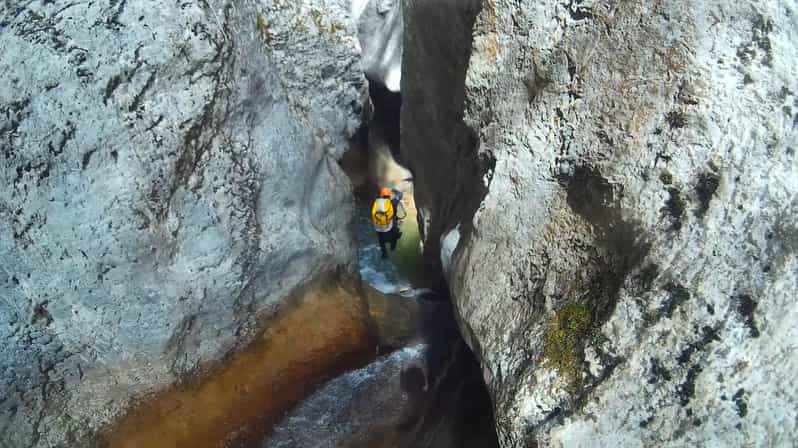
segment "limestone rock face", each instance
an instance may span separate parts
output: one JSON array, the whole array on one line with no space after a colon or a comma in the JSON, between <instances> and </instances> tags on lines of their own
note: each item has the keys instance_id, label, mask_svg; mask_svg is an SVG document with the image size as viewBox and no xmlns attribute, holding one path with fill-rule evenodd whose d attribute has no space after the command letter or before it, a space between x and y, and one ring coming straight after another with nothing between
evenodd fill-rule
<instances>
[{"instance_id":1,"label":"limestone rock face","mask_svg":"<svg viewBox=\"0 0 798 448\"><path fill-rule=\"evenodd\" d=\"M476 12L464 3L407 1L403 84L402 149L416 178L416 200L424 216L426 247L445 247L431 254L447 275L465 337L479 358L493 398L501 446L638 446L665 445L788 446L796 437L798 387L795 382L798 315L793 299L798 293L798 204L797 147L798 99L794 63L798 56L796 12L793 2L593 1L532 1L486 0ZM437 23L475 23L466 36L473 48L464 50L462 41L436 41L424 31L431 28L429 9L449 9ZM479 205L463 208L456 193L476 187L480 181L489 189ZM424 141L412 137L422 122L427 122L427 150L441 152L425 156ZM442 97L439 85L463 79ZM410 81L430 75L426 87Z\"/></svg>"},{"instance_id":2,"label":"limestone rock face","mask_svg":"<svg viewBox=\"0 0 798 448\"><path fill-rule=\"evenodd\" d=\"M380 83L391 92L398 92L400 88L403 38L402 0L352 0L351 5L352 16L358 21L358 32L362 53L362 68L370 80Z\"/></svg>"},{"instance_id":3,"label":"limestone rock face","mask_svg":"<svg viewBox=\"0 0 798 448\"><path fill-rule=\"evenodd\" d=\"M402 161L413 173L416 204L419 209L419 228L423 238L425 255L432 271L439 271L440 236L468 216L472 216L486 192L486 185L482 181L483 173L489 168L491 161L477 153L476 135L462 120L466 97L465 78L471 46L471 34L480 5L480 0L448 1L406 0L404 13L405 27L400 135ZM445 27L446 33L436 32Z\"/></svg>"},{"instance_id":4,"label":"limestone rock face","mask_svg":"<svg viewBox=\"0 0 798 448\"><path fill-rule=\"evenodd\" d=\"M348 15L348 2L324 0L171 2L114 0L110 2L27 2L0 7L0 174L4 186L0 191L0 439L2 446L75 446L89 444L95 430L124 411L133 397L183 379L230 352L257 330L258 322L298 285L331 270L354 270L353 207L349 183L336 162L360 122L366 86L359 64L356 30Z\"/></svg>"}]
</instances>

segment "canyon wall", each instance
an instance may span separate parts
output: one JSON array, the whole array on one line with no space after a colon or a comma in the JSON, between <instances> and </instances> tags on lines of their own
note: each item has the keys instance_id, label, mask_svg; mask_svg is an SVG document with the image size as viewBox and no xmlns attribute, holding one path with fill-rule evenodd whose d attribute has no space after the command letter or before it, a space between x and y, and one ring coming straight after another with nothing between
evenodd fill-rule
<instances>
[{"instance_id":1,"label":"canyon wall","mask_svg":"<svg viewBox=\"0 0 798 448\"><path fill-rule=\"evenodd\" d=\"M288 294L306 282L333 272L354 273L353 201L348 180L336 163L360 123L368 92L359 61L356 27L349 15L348 0L174 2L115 0L105 2L6 2L0 9L0 153L2 158L0 200L0 435L3 446L81 446L90 444L98 428L120 416L139 396L190 378L251 340Z\"/></svg>"},{"instance_id":2,"label":"canyon wall","mask_svg":"<svg viewBox=\"0 0 798 448\"><path fill-rule=\"evenodd\" d=\"M798 292L797 164L796 157L798 22L794 1L568 1L484 0L481 5L470 2L408 0L405 4L406 27L402 79L402 154L414 175L429 264L438 266L448 279L463 335L479 358L494 405L501 446L787 445L795 439L798 391L792 372L798 367L793 344L798 316L793 300Z\"/></svg>"},{"instance_id":3,"label":"canyon wall","mask_svg":"<svg viewBox=\"0 0 798 448\"><path fill-rule=\"evenodd\" d=\"M361 50L361 63L365 74L372 82L376 82L392 92L398 92L400 88L403 35L403 29L402 0L351 0L351 13L353 18L358 21L358 33Z\"/></svg>"}]
</instances>

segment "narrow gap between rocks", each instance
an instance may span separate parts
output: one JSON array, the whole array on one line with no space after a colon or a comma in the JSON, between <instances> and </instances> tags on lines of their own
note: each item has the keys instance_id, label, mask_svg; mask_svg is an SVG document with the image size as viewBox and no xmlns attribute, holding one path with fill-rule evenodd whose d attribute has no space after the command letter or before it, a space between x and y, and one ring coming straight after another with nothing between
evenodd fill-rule
<instances>
[{"instance_id":1,"label":"narrow gap between rocks","mask_svg":"<svg viewBox=\"0 0 798 448\"><path fill-rule=\"evenodd\" d=\"M401 94L390 91L378 82L369 79L373 114L368 124L361 129L341 163L353 183L357 205L357 230L359 271L366 288L377 290L388 303L415 303L419 310L402 324L416 327L417 334L405 341L405 346L419 344L424 346L424 361L417 364L410 363L402 369L403 384L411 396L416 396L411 381L403 381L408 377L418 376L419 388L424 390L424 399L414 404L418 419L415 426L409 426L401 443L383 446L474 447L488 448L498 445L493 421L492 404L484 383L478 363L459 333L445 281L439 272L431 270L423 258L423 249L419 232L421 218L415 205L412 173L402 164L400 152L400 134ZM381 259L376 233L371 222L371 206L379 188L385 186L401 190L407 215L401 224L402 237L388 259ZM372 298L369 302L372 307L375 302Z\"/></svg>"},{"instance_id":2,"label":"narrow gap between rocks","mask_svg":"<svg viewBox=\"0 0 798 448\"><path fill-rule=\"evenodd\" d=\"M401 163L399 156L399 129L401 102L401 94L392 92L377 82L370 81L370 93L373 112L369 123L363 126L352 142L351 148L340 163L353 183L357 213L358 260L361 277L365 282L383 293L413 294L415 289L429 289L434 283L425 273L421 259L422 251L419 233L418 214L415 204L412 174ZM389 251L390 259L382 259L370 214L372 204L380 187L391 187L403 193L402 204L406 215L400 222L402 237L398 240L396 250Z\"/></svg>"},{"instance_id":3,"label":"narrow gap between rocks","mask_svg":"<svg viewBox=\"0 0 798 448\"><path fill-rule=\"evenodd\" d=\"M244 349L192 379L145 398L101 438L101 446L126 448L149 447L257 447L344 446L383 447L488 448L497 446L491 401L484 385L479 365L460 336L446 289L434 287L442 282L426 273L422 260L411 175L397 161L400 97L372 84L375 115L353 141L353 148L341 162L352 179L358 204L356 226L360 280L338 275L319 280L294 293L276 312L263 317L265 331ZM408 215L403 224L403 240L389 259L381 260L375 232L370 221L370 205L377 183L387 183L403 191Z\"/></svg>"},{"instance_id":4,"label":"narrow gap between rocks","mask_svg":"<svg viewBox=\"0 0 798 448\"><path fill-rule=\"evenodd\" d=\"M262 318L265 331L243 350L194 378L146 399L102 437L104 447L248 447L280 448L310 446L487 448L498 447L491 402L479 365L459 332L445 282L439 271L424 263L412 175L399 155L402 96L369 79L373 115L352 140L350 149L339 162L352 181L356 206L355 231L358 248L359 279L336 275L305 286L277 310ZM402 237L388 259L382 259L370 217L371 203L382 185L402 190L407 214L401 225Z\"/></svg>"}]
</instances>

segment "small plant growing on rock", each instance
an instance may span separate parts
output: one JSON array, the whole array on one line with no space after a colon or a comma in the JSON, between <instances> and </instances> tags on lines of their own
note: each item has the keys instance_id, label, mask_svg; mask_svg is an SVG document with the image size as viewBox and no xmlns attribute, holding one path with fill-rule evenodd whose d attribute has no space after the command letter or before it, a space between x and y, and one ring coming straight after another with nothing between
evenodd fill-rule
<instances>
[{"instance_id":1,"label":"small plant growing on rock","mask_svg":"<svg viewBox=\"0 0 798 448\"><path fill-rule=\"evenodd\" d=\"M310 13L311 18L320 33L324 33L326 30L322 14L320 11L313 9Z\"/></svg>"},{"instance_id":2,"label":"small plant growing on rock","mask_svg":"<svg viewBox=\"0 0 798 448\"><path fill-rule=\"evenodd\" d=\"M257 28L261 35L267 42L271 41L273 36L269 29L270 27L270 23L265 22L262 15L259 12L256 17L256 24Z\"/></svg>"},{"instance_id":3,"label":"small plant growing on rock","mask_svg":"<svg viewBox=\"0 0 798 448\"><path fill-rule=\"evenodd\" d=\"M332 20L328 20L321 11L314 9L313 8L310 12L311 19L320 33L327 33L332 36L333 36L339 31L345 28L345 25L339 22ZM325 23L329 21L329 26Z\"/></svg>"},{"instance_id":4,"label":"small plant growing on rock","mask_svg":"<svg viewBox=\"0 0 798 448\"><path fill-rule=\"evenodd\" d=\"M584 358L584 345L591 332L592 322L591 312L585 304L575 303L568 303L552 317L544 335L543 357L545 362L557 369L561 376L569 378L569 392L573 393L581 386L583 378L582 365Z\"/></svg>"}]
</instances>

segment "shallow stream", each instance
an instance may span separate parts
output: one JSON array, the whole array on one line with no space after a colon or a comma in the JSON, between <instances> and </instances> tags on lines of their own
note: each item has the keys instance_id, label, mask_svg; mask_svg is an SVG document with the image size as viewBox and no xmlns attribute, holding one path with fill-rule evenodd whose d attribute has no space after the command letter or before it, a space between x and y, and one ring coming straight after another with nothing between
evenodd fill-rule
<instances>
[{"instance_id":1,"label":"shallow stream","mask_svg":"<svg viewBox=\"0 0 798 448\"><path fill-rule=\"evenodd\" d=\"M380 347L390 350L364 367L347 373L327 383L287 414L264 444L264 448L319 447L417 448L422 447L449 448L489 448L498 446L492 416L490 399L484 386L479 368L468 348L459 335L448 297L427 287L422 263L412 186L409 182L402 186L407 217L402 224L402 239L388 259L383 260L370 219L370 199L365 197L358 208L359 271L364 285L364 296Z\"/></svg>"},{"instance_id":2,"label":"shallow stream","mask_svg":"<svg viewBox=\"0 0 798 448\"><path fill-rule=\"evenodd\" d=\"M459 334L449 299L440 279L431 278L424 270L411 172L395 161L393 148L398 147L398 116L400 97L391 94L388 101L378 94L376 117L341 162L356 190L356 233L359 279L342 277L319 279L284 301L277 313L263 318L264 332L245 349L191 380L146 398L104 437L104 444L113 448L293 447L436 448L497 447L491 404L478 365ZM369 214L377 185L401 189L406 215L401 224L402 237L388 259L383 259Z\"/></svg>"},{"instance_id":3,"label":"shallow stream","mask_svg":"<svg viewBox=\"0 0 798 448\"><path fill-rule=\"evenodd\" d=\"M361 283L350 279L329 279L310 285L287 300L282 309L265 323L266 331L246 349L192 381L158 393L144 401L103 438L108 447L140 448L177 447L386 447L496 447L489 401L476 363L458 333L447 297L416 282L423 277L414 207L411 189L406 197L408 215L403 224L403 240L389 259L382 259L365 200L358 209L358 261Z\"/></svg>"}]
</instances>

